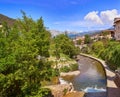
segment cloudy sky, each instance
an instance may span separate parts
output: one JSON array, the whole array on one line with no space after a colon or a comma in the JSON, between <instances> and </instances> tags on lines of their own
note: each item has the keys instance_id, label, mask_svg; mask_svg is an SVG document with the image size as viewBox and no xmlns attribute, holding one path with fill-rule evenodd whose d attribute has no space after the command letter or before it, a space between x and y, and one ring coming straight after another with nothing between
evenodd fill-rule
<instances>
[{"instance_id":1,"label":"cloudy sky","mask_svg":"<svg viewBox=\"0 0 120 97\"><path fill-rule=\"evenodd\" d=\"M66 30L75 31L79 31L77 32L92 30L106 29L112 27L114 18L120 16L120 0L0 0L0 13L8 16L12 18L18 18L22 16L20 12L20 10L21 10L25 11L27 15L32 17L35 20L42 16L44 20L45 26L49 28L50 29L60 30L62 31Z\"/></svg>"}]
</instances>

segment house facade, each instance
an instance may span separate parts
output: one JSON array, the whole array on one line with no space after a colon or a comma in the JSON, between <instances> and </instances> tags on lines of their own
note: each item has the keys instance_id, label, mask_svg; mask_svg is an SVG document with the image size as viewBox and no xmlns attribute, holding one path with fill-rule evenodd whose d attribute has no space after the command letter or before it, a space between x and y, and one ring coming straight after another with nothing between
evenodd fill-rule
<instances>
[{"instance_id":1,"label":"house facade","mask_svg":"<svg viewBox=\"0 0 120 97\"><path fill-rule=\"evenodd\" d=\"M119 18L115 18L114 21L115 34L115 39L119 41L120 41L120 16Z\"/></svg>"}]
</instances>

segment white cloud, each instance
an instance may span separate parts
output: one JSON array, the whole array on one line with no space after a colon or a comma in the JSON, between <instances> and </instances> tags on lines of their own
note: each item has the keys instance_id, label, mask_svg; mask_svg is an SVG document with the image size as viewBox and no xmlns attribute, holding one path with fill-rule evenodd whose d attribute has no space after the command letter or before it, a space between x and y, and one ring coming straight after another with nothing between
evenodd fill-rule
<instances>
[{"instance_id":1,"label":"white cloud","mask_svg":"<svg viewBox=\"0 0 120 97\"><path fill-rule=\"evenodd\" d=\"M105 23L103 24L113 24L114 18L120 16L120 14L117 13L119 12L115 9L111 10L102 11L100 12L100 16L101 20Z\"/></svg>"},{"instance_id":2,"label":"white cloud","mask_svg":"<svg viewBox=\"0 0 120 97\"><path fill-rule=\"evenodd\" d=\"M103 23L99 16L98 15L98 11L91 11L93 12L89 12L84 18L84 20L89 21L87 22L91 22L92 26L93 24L96 25L102 25Z\"/></svg>"},{"instance_id":3,"label":"white cloud","mask_svg":"<svg viewBox=\"0 0 120 97\"><path fill-rule=\"evenodd\" d=\"M99 11L94 11L90 12L84 16L85 17L81 20L79 20L69 21L71 20L67 21L58 21L53 23L54 25L59 27L64 26L67 28L73 28L71 27L75 28L80 27L78 28L83 30L87 29L89 30L93 29L97 29L95 30L102 29L106 29L112 26L114 21L115 16L116 17L120 17L120 13L118 13L118 10L114 9L110 10L106 10L98 12Z\"/></svg>"},{"instance_id":4,"label":"white cloud","mask_svg":"<svg viewBox=\"0 0 120 97\"><path fill-rule=\"evenodd\" d=\"M120 13L119 15L118 10L114 9L110 10L108 10L102 11L98 13L98 11L93 11L88 13L84 18L84 20L88 22L89 25L95 25L93 26L100 25L111 25L112 27L114 20L115 17L120 17ZM100 14L100 15L99 16L99 14Z\"/></svg>"}]
</instances>

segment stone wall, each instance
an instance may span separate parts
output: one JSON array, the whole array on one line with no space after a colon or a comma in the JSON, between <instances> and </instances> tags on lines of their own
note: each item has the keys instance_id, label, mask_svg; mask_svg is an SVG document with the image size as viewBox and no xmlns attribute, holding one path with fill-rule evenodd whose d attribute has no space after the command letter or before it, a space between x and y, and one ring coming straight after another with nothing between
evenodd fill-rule
<instances>
[{"instance_id":1,"label":"stone wall","mask_svg":"<svg viewBox=\"0 0 120 97\"><path fill-rule=\"evenodd\" d=\"M114 83L115 81L116 86L120 88L120 73L118 72L117 71L114 79Z\"/></svg>"},{"instance_id":2,"label":"stone wall","mask_svg":"<svg viewBox=\"0 0 120 97\"><path fill-rule=\"evenodd\" d=\"M87 93L86 92L85 97L107 97L107 92L98 92L94 93Z\"/></svg>"}]
</instances>

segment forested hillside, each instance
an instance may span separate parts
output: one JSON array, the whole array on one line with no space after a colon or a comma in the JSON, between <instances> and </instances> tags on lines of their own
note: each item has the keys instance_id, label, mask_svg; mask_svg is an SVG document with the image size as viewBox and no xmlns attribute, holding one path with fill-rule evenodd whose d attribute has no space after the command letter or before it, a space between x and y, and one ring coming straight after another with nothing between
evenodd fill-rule
<instances>
[{"instance_id":1,"label":"forested hillside","mask_svg":"<svg viewBox=\"0 0 120 97\"><path fill-rule=\"evenodd\" d=\"M10 26L12 26L15 22L16 20L8 17L2 14L0 14L0 22L1 24L5 22Z\"/></svg>"}]
</instances>

